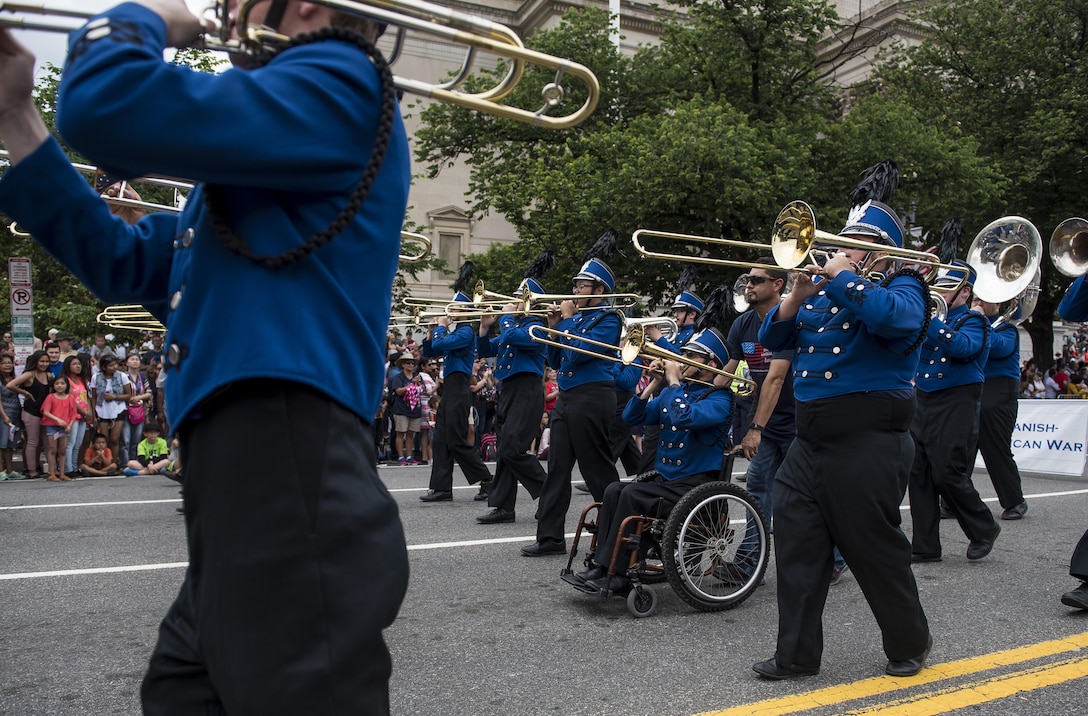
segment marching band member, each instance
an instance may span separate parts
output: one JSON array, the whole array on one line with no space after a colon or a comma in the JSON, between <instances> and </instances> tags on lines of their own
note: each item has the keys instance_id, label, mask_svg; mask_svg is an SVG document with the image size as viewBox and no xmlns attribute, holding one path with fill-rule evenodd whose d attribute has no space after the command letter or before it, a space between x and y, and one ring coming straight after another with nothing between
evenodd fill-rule
<instances>
[{"instance_id":1,"label":"marching band member","mask_svg":"<svg viewBox=\"0 0 1088 716\"><path fill-rule=\"evenodd\" d=\"M939 317L931 318L915 378L917 407L911 429L916 446L909 484L910 503L913 526L912 562L935 562L941 560L939 497L944 497L970 542L967 552L967 559L976 560L988 555L1001 528L971 482L974 450L978 440L979 409L989 345L990 323L985 316L968 308L976 271L957 259L957 269L942 269L932 288L943 297L949 309L943 322ZM955 287L967 276L961 288Z\"/></svg>"},{"instance_id":2,"label":"marching band member","mask_svg":"<svg viewBox=\"0 0 1088 716\"><path fill-rule=\"evenodd\" d=\"M1071 576L1081 581L1080 586L1062 595L1061 602L1068 606L1083 610L1088 610L1088 531L1086 531L1079 541L1072 555L1069 572ZM1086 288L1085 275L1081 275L1070 286L1058 307L1058 314L1067 321L1082 322L1088 321L1088 288Z\"/></svg>"},{"instance_id":3,"label":"marching band member","mask_svg":"<svg viewBox=\"0 0 1088 716\"><path fill-rule=\"evenodd\" d=\"M1001 312L1001 304L986 302L976 297L972 307L986 316L991 324L989 355L984 369L985 379L980 403L978 447L1003 510L1001 520L1021 520L1028 508L1024 498L1020 473L1011 451L1011 440L1018 411L1020 372L1020 342L1017 324L1007 320L993 327Z\"/></svg>"},{"instance_id":4,"label":"marching band member","mask_svg":"<svg viewBox=\"0 0 1088 716\"><path fill-rule=\"evenodd\" d=\"M681 350L695 332L695 323L703 312L705 307L701 298L691 290L695 280L695 271L689 267L682 272L677 284L678 295L671 308L673 318L678 329L675 335L666 338L658 327L648 326L646 336L659 347L679 355ZM659 438L658 429L656 423L645 426L642 455L638 471L645 472L656 468L656 455Z\"/></svg>"},{"instance_id":5,"label":"marching band member","mask_svg":"<svg viewBox=\"0 0 1088 716\"><path fill-rule=\"evenodd\" d=\"M442 397L438 405L432 445L432 465L428 491L418 498L424 502L452 501L453 497L453 475L454 463L460 466L469 484L480 484L480 490L475 499L479 501L487 498L492 476L474 445L468 438L468 427L472 404L470 381L475 357L476 333L469 322L454 322L449 316L443 315L434 319L427 336L422 342L421 353L424 358L444 358ZM464 304L467 310L472 307L472 300L465 291L473 271L472 263L467 261L462 266L455 288L453 304Z\"/></svg>"},{"instance_id":6,"label":"marching band member","mask_svg":"<svg viewBox=\"0 0 1088 716\"><path fill-rule=\"evenodd\" d=\"M840 235L874 242L873 252L847 248L821 267L809 267L818 280L798 272L793 291L766 315L758 340L771 351L795 350L793 369L797 434L776 477L773 492L778 588L779 630L775 655L752 666L759 676L776 680L819 673L823 645L822 614L832 573L833 544L838 546L853 572L881 630L889 675L910 676L921 670L933 644L910 564L910 543L901 529L900 510L914 449L909 430L914 401L912 381L927 314L927 288L917 272L900 271L879 284L856 274L856 264L879 250L878 241L902 247L904 230L894 211L881 201L871 200L855 208ZM887 262L877 262L872 268L881 270Z\"/></svg>"},{"instance_id":7,"label":"marching band member","mask_svg":"<svg viewBox=\"0 0 1088 716\"><path fill-rule=\"evenodd\" d=\"M34 59L6 30L0 30L0 135L13 164L0 181L0 211L13 218L103 301L141 304L168 327L166 400L185 466L184 512L190 560L180 592L162 623L141 693L144 714L245 713L388 713L391 662L381 634L397 614L408 580L407 552L395 502L378 478L371 424L383 394L384 338L410 180L408 142L389 75L371 47L380 32L374 24L310 2L255 5L249 19L295 39L261 67L252 57L231 57L238 67L213 75L163 61L164 48L188 46L204 31L182 0L137 0L109 9L72 34L57 104L57 128L80 153L124 179L156 173L193 178L198 182L181 214L154 213L130 226L116 216L73 167L40 118L32 100ZM354 360L330 364L346 334L361 342ZM274 445L246 456L246 469L237 470L239 445ZM290 350L268 351L289 335L297 339ZM359 188L363 175L374 179L364 201Z\"/></svg>"},{"instance_id":8,"label":"marching band member","mask_svg":"<svg viewBox=\"0 0 1088 716\"><path fill-rule=\"evenodd\" d=\"M657 450L660 458L652 481L615 482L606 488L598 518L598 535L591 568L576 575L576 579L598 590L626 591L631 585L625 571L627 560L622 552L617 561L617 573L608 578L607 573L623 521L633 515L667 514L684 494L701 484L718 479L728 435L733 398L729 389L712 385L715 373L701 366L721 369L729 355L718 329L711 328L697 334L684 345L681 355L696 365L683 365L678 362L658 359L652 362L649 369L657 375L640 395L630 399L623 413L624 420L635 425L657 424L662 434L668 433L668 442Z\"/></svg>"},{"instance_id":9,"label":"marching band member","mask_svg":"<svg viewBox=\"0 0 1088 716\"><path fill-rule=\"evenodd\" d=\"M522 555L531 557L565 553L565 521L571 498L571 476L576 462L595 500L600 500L606 487L619 479L612 453L609 436L615 405L612 361L572 350L548 346L546 364L557 368L560 393L550 421L550 443L547 474L539 500L536 542L521 548ZM619 345L622 322L620 314L594 295L614 292L615 279L610 268L599 258L589 258L574 278L572 291L578 298L560 303L561 315L553 313L548 316L550 327L568 334L560 341L566 345L594 352L603 350L588 344L579 346L578 337L614 345Z\"/></svg>"},{"instance_id":10,"label":"marching band member","mask_svg":"<svg viewBox=\"0 0 1088 716\"><path fill-rule=\"evenodd\" d=\"M518 306L512 303L504 306L501 315L482 316L477 343L477 354L482 357L496 357L495 377L502 382L495 418L495 429L498 439L498 452L493 484L488 499L489 512L476 518L481 525L516 521L515 508L518 483L522 484L534 500L540 495L546 475L538 457L530 451L533 441L539 436L541 418L544 408L544 395L540 385L543 379L545 346L530 337L529 330L532 326L543 326L543 320L535 314L518 315ZM549 252L532 264L518 289L518 293L527 288L531 293L546 294L537 278L554 263L554 255ZM498 321L500 328L499 335L491 339L489 328Z\"/></svg>"}]
</instances>

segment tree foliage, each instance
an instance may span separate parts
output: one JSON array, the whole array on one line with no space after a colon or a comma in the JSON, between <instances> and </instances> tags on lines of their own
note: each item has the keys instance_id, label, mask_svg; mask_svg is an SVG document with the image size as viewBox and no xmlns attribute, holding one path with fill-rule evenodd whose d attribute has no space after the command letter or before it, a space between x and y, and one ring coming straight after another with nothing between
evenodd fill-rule
<instances>
[{"instance_id":1,"label":"tree foliage","mask_svg":"<svg viewBox=\"0 0 1088 716\"><path fill-rule=\"evenodd\" d=\"M902 181L892 205L931 246L947 218L961 217L969 240L990 220L1015 213L1033 221L1046 238L1062 218L1085 213L1088 152L1088 5L1070 0L938 0L916 4L912 21L927 28L927 38L915 47L891 47L868 82L836 92L823 81L835 68L863 50L861 26L847 27L823 0L680 0L678 20L666 24L660 43L624 58L608 42L607 15L594 9L569 12L557 28L536 32L528 45L585 63L602 79L602 103L593 117L573 130L551 132L444 106L427 107L417 139L417 158L433 176L459 157L470 165L467 195L472 215L496 212L514 224L521 241L472 257L488 284L515 285L521 270L543 247L555 250L561 259L548 280L562 289L593 239L608 225L629 236L638 227L764 242L779 208L795 198L812 203L823 229L837 231L847 216L848 193L864 168L886 157L898 162ZM684 264L643 260L623 241L621 254L609 260L628 289L662 301ZM1053 309L1067 282L1043 261L1044 292L1029 329L1040 361L1049 363ZM740 270L701 266L697 291L732 279ZM714 248L714 256L745 259L744 251ZM838 42L838 51L817 53ZM677 244L681 253L697 249Z\"/></svg>"}]
</instances>

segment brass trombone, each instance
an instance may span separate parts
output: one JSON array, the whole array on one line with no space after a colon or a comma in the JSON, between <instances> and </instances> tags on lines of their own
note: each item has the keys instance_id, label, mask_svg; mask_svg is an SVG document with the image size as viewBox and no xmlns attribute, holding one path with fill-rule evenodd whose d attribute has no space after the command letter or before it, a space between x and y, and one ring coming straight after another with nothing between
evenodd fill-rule
<instances>
[{"instance_id":1,"label":"brass trombone","mask_svg":"<svg viewBox=\"0 0 1088 716\"><path fill-rule=\"evenodd\" d=\"M179 179L158 175L149 175L133 181L168 187L173 189L174 203L171 205L132 199L124 197L124 188L129 182L125 181L109 183L109 186L120 183L116 197L105 193L106 186L100 194L102 198L108 205L124 207L150 212L180 213L183 209L186 197L182 192L191 190L194 185ZM401 231L401 241L423 244L423 251L410 254L401 253L398 260L402 263L419 263L431 253L431 240L423 234ZM93 178L100 172L95 166L74 162L70 162L74 169ZM18 227L17 222L13 222L9 227L9 231L16 236L25 238L31 235ZM0 149L0 158L6 158L10 156L6 150Z\"/></svg>"},{"instance_id":2,"label":"brass trombone","mask_svg":"<svg viewBox=\"0 0 1088 716\"><path fill-rule=\"evenodd\" d=\"M671 253L649 250L643 244L643 238L657 238L675 240L684 242L743 249L767 251L771 248L767 245L760 243L653 230L639 229L632 236L632 242L637 252L648 258L679 261L712 265L744 268L748 269L758 267L769 268L765 264L695 255Z\"/></svg>"},{"instance_id":3,"label":"brass trombone","mask_svg":"<svg viewBox=\"0 0 1088 716\"><path fill-rule=\"evenodd\" d=\"M687 366L709 371L717 375L731 380L732 384L739 383L743 386L735 392L739 395L750 395L755 389L755 381L726 371L693 361L670 351L660 348L647 339L642 325L632 325L621 339L621 344L616 346L543 326L532 326L529 330L530 338L545 345L589 355L611 361L630 365L640 358L669 360ZM585 344L604 349L606 353L579 347L574 344ZM708 385L712 385L703 381L690 381ZM567 338L571 343L562 342Z\"/></svg>"},{"instance_id":4,"label":"brass trombone","mask_svg":"<svg viewBox=\"0 0 1088 716\"><path fill-rule=\"evenodd\" d=\"M1049 253L1056 269L1063 274L1072 277L1078 277L1088 272L1088 221L1078 217L1072 217L1061 222L1053 231L1049 244Z\"/></svg>"},{"instance_id":5,"label":"brass trombone","mask_svg":"<svg viewBox=\"0 0 1088 716\"><path fill-rule=\"evenodd\" d=\"M97 323L113 328L156 332L165 333L166 329L164 325L150 314L143 306L136 304L110 306L96 316Z\"/></svg>"},{"instance_id":6,"label":"brass trombone","mask_svg":"<svg viewBox=\"0 0 1088 716\"><path fill-rule=\"evenodd\" d=\"M312 0L340 12L387 24L395 30L389 62L393 64L399 57L409 31L424 36L423 41L437 41L465 47L465 54L460 67L449 80L436 84L395 76L394 83L399 90L443 102L543 127L560 129L576 126L593 112L599 99L599 83L594 74L581 64L528 49L514 31L498 23L419 0ZM213 0L199 15L207 32L192 45L200 48L238 54L249 54L281 48L290 38L263 26L250 23L249 18L255 6L265 0L242 0L235 11L235 23L231 20L229 0ZM28 0L24 2L0 2L0 26L70 33L99 12L59 0ZM531 111L498 103L515 89L528 65L555 72L554 79L541 87L541 108ZM492 87L476 94L462 89L471 74L479 51L494 55L507 61L506 74ZM580 108L567 115L551 117L547 114L562 103L567 93L562 82L567 74L576 78L585 86L586 96ZM238 38L232 38L232 25L236 25ZM43 16L42 20L31 19L31 15Z\"/></svg>"}]
</instances>

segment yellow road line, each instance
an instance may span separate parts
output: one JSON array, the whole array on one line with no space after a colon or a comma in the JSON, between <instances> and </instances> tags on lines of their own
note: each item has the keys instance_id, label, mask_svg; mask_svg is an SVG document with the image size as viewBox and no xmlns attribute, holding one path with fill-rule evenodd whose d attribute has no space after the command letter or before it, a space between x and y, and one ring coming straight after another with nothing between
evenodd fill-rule
<instances>
[{"instance_id":1,"label":"yellow road line","mask_svg":"<svg viewBox=\"0 0 1088 716\"><path fill-rule=\"evenodd\" d=\"M1073 636L946 663L929 665L915 677L897 678L886 676L875 677L798 694L774 698L722 710L706 712L697 716L780 716L882 694L968 675L1088 647L1088 631Z\"/></svg>"},{"instance_id":2,"label":"yellow road line","mask_svg":"<svg viewBox=\"0 0 1088 716\"><path fill-rule=\"evenodd\" d=\"M1049 686L1088 677L1088 658L1073 658L1057 662L946 688L935 692L922 693L906 699L885 703L847 712L850 716L933 716L1009 697L1015 694L1032 691Z\"/></svg>"}]
</instances>

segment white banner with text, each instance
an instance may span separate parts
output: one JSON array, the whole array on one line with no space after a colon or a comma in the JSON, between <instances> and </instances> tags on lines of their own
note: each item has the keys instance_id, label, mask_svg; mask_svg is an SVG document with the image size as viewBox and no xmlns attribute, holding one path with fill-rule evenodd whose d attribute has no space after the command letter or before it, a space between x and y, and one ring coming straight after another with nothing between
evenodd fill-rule
<instances>
[{"instance_id":1,"label":"white banner with text","mask_svg":"<svg viewBox=\"0 0 1088 716\"><path fill-rule=\"evenodd\" d=\"M1011 446L1014 458L1021 471L1081 476L1084 470L1088 440L1088 400L1043 399L1039 400L1020 400L1017 418L1012 435ZM985 468L980 453L976 458L975 468Z\"/></svg>"}]
</instances>

